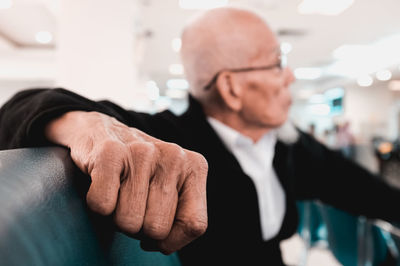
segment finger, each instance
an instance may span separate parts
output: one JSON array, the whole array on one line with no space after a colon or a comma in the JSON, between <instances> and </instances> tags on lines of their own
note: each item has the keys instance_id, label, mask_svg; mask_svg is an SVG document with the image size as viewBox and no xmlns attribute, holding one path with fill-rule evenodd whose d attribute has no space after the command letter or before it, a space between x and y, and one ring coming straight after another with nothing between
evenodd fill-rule
<instances>
[{"instance_id":1,"label":"finger","mask_svg":"<svg viewBox=\"0 0 400 266\"><path fill-rule=\"evenodd\" d=\"M189 175L185 180L182 187L177 209L174 223L168 237L159 243L160 250L165 254L169 254L178 250L203 234L204 234L208 224L207 217L206 186L207 168L207 164L204 158L199 158L192 163L188 171Z\"/></svg>"},{"instance_id":2,"label":"finger","mask_svg":"<svg viewBox=\"0 0 400 266\"><path fill-rule=\"evenodd\" d=\"M122 231L130 235L133 235L139 232L142 227L146 209L150 177L152 176L154 162L154 149L148 145L144 144L131 146L131 155L128 159L127 171L125 171L127 175L121 185L115 217L116 224Z\"/></svg>"},{"instance_id":3,"label":"finger","mask_svg":"<svg viewBox=\"0 0 400 266\"><path fill-rule=\"evenodd\" d=\"M191 197L193 196L186 197L187 192L186 195L182 195L179 204L177 211L176 217L170 233L166 239L160 241L159 247L162 252L166 254L169 254L178 250L188 244L195 239L202 235L205 231L207 227L207 214L206 203L199 204L198 200L202 197L199 197L197 200Z\"/></svg>"},{"instance_id":4,"label":"finger","mask_svg":"<svg viewBox=\"0 0 400 266\"><path fill-rule=\"evenodd\" d=\"M175 144L162 142L155 145L158 149L157 162L154 175L150 183L149 189L149 193L143 227L144 233L151 238L156 239L163 239L167 237L171 229L175 215L178 197L177 183L184 170L186 155L182 148Z\"/></svg>"},{"instance_id":5,"label":"finger","mask_svg":"<svg viewBox=\"0 0 400 266\"><path fill-rule=\"evenodd\" d=\"M167 237L171 229L174 220L178 198L178 192L176 186L177 177L175 172L173 171L167 175L161 171L156 171L149 188L149 193L147 203L146 212L144 220L143 229L145 235L153 239L163 239Z\"/></svg>"},{"instance_id":6,"label":"finger","mask_svg":"<svg viewBox=\"0 0 400 266\"><path fill-rule=\"evenodd\" d=\"M92 181L88 192L86 197L88 206L94 211L98 213L103 215L107 215L111 214L114 210L116 206L120 184L120 180L121 168L102 163L98 163L93 169L90 174Z\"/></svg>"}]
</instances>

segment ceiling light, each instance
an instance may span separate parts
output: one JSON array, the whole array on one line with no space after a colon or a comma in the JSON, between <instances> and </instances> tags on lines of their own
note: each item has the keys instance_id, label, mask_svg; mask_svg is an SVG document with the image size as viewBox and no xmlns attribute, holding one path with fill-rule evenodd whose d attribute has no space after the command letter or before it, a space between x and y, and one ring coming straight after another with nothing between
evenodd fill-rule
<instances>
[{"instance_id":1,"label":"ceiling light","mask_svg":"<svg viewBox=\"0 0 400 266\"><path fill-rule=\"evenodd\" d=\"M359 77L357 80L357 84L362 87L367 87L372 85L373 81L372 77L368 75L366 75Z\"/></svg>"},{"instance_id":2,"label":"ceiling light","mask_svg":"<svg viewBox=\"0 0 400 266\"><path fill-rule=\"evenodd\" d=\"M338 15L347 9L353 4L354 0L303 0L298 6L298 12L301 14L309 14L330 15Z\"/></svg>"},{"instance_id":3,"label":"ceiling light","mask_svg":"<svg viewBox=\"0 0 400 266\"><path fill-rule=\"evenodd\" d=\"M169 89L178 89L185 90L189 88L189 83L184 79L169 79L166 84Z\"/></svg>"},{"instance_id":4,"label":"ceiling light","mask_svg":"<svg viewBox=\"0 0 400 266\"><path fill-rule=\"evenodd\" d=\"M46 44L50 43L53 39L53 37L51 33L47 31L40 31L36 33L35 38L37 42L42 44Z\"/></svg>"},{"instance_id":5,"label":"ceiling light","mask_svg":"<svg viewBox=\"0 0 400 266\"><path fill-rule=\"evenodd\" d=\"M11 8L12 4L12 0L0 0L0 9L6 9Z\"/></svg>"},{"instance_id":6,"label":"ceiling light","mask_svg":"<svg viewBox=\"0 0 400 266\"><path fill-rule=\"evenodd\" d=\"M209 9L226 6L228 4L229 0L179 0L179 6L183 9Z\"/></svg>"},{"instance_id":7,"label":"ceiling light","mask_svg":"<svg viewBox=\"0 0 400 266\"><path fill-rule=\"evenodd\" d=\"M313 80L318 79L322 74L322 70L319 68L297 68L294 70L294 74L296 78L296 79Z\"/></svg>"},{"instance_id":8,"label":"ceiling light","mask_svg":"<svg viewBox=\"0 0 400 266\"><path fill-rule=\"evenodd\" d=\"M184 71L184 69L182 65L183 64L171 64L169 67L169 72L173 75L183 75Z\"/></svg>"},{"instance_id":9,"label":"ceiling light","mask_svg":"<svg viewBox=\"0 0 400 266\"><path fill-rule=\"evenodd\" d=\"M392 73L388 70L381 70L376 73L376 78L381 81L387 81L391 79L392 75Z\"/></svg>"}]
</instances>

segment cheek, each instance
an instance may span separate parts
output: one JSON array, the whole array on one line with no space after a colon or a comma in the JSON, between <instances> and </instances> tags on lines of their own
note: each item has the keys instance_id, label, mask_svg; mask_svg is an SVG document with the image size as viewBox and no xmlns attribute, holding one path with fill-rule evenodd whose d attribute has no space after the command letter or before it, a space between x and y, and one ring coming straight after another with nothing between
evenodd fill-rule
<instances>
[{"instance_id":1,"label":"cheek","mask_svg":"<svg viewBox=\"0 0 400 266\"><path fill-rule=\"evenodd\" d=\"M250 120L255 120L260 122L264 120L268 120L273 117L277 110L276 108L278 105L274 101L274 96L269 92L264 89L260 88L254 89L250 89L246 95L244 102L244 112L246 117Z\"/></svg>"},{"instance_id":2,"label":"cheek","mask_svg":"<svg viewBox=\"0 0 400 266\"><path fill-rule=\"evenodd\" d=\"M267 76L266 75L254 77L251 81L247 80L243 81L243 84L246 89L244 106L245 104L245 108L243 111L247 119L256 122L264 124L278 124L287 118L288 111L291 104L291 97L289 89L285 86L284 81L281 77L273 76Z\"/></svg>"},{"instance_id":3,"label":"cheek","mask_svg":"<svg viewBox=\"0 0 400 266\"><path fill-rule=\"evenodd\" d=\"M290 107L292 100L290 92L287 88L281 88L279 91L274 94L274 96L270 102L271 106L274 110L272 111L277 117L286 116Z\"/></svg>"},{"instance_id":4,"label":"cheek","mask_svg":"<svg viewBox=\"0 0 400 266\"><path fill-rule=\"evenodd\" d=\"M270 86L266 86L250 92L246 100L246 109L247 116L266 124L278 124L287 118L288 111L291 104L291 98L290 91L286 88L277 85L273 86L270 83Z\"/></svg>"},{"instance_id":5,"label":"cheek","mask_svg":"<svg viewBox=\"0 0 400 266\"><path fill-rule=\"evenodd\" d=\"M281 107L284 108L289 108L292 102L292 99L290 91L288 88L282 88L277 95L276 100L278 102L279 102Z\"/></svg>"}]
</instances>

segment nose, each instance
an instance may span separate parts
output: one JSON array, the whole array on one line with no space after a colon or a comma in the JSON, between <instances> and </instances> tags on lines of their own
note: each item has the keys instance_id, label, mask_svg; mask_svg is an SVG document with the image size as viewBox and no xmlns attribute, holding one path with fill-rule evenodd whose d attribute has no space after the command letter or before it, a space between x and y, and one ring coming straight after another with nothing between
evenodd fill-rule
<instances>
[{"instance_id":1,"label":"nose","mask_svg":"<svg viewBox=\"0 0 400 266\"><path fill-rule=\"evenodd\" d=\"M285 85L288 86L295 81L295 77L293 72L291 68L289 67L287 67L284 69L285 73Z\"/></svg>"}]
</instances>

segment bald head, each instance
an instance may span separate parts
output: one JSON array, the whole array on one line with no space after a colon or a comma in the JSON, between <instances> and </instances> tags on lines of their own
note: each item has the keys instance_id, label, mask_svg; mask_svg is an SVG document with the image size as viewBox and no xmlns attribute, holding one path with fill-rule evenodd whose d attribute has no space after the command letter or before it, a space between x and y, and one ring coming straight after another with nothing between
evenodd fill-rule
<instances>
[{"instance_id":1,"label":"bald head","mask_svg":"<svg viewBox=\"0 0 400 266\"><path fill-rule=\"evenodd\" d=\"M212 93L203 89L217 72L226 69L249 67L253 59L258 57L261 52L265 50L265 46L271 45L271 49L277 42L274 35L263 19L250 11L233 8L218 8L204 12L193 19L185 28L182 35L182 43L181 56L187 78L191 86L191 94L202 102Z\"/></svg>"}]
</instances>

